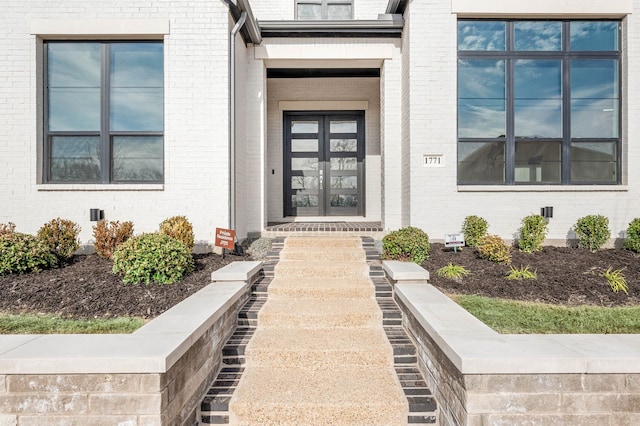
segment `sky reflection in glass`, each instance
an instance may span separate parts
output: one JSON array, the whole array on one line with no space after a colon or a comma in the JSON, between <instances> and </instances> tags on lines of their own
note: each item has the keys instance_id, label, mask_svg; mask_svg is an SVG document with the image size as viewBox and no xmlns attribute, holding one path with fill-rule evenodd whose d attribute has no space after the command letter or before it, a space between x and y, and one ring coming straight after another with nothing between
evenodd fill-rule
<instances>
[{"instance_id":1,"label":"sky reflection in glass","mask_svg":"<svg viewBox=\"0 0 640 426\"><path fill-rule=\"evenodd\" d=\"M100 45L95 43L49 43L47 49L48 61L47 65L48 99L48 127L50 131L96 131L100 129Z\"/></svg>"},{"instance_id":2,"label":"sky reflection in glass","mask_svg":"<svg viewBox=\"0 0 640 426\"><path fill-rule=\"evenodd\" d=\"M505 62L501 60L459 60L458 73L458 121L459 137L497 137L504 136L506 132L505 71Z\"/></svg>"},{"instance_id":3,"label":"sky reflection in glass","mask_svg":"<svg viewBox=\"0 0 640 426\"><path fill-rule=\"evenodd\" d=\"M562 93L561 74L561 62L557 60L516 60L515 65L515 112L515 137L562 137L562 122L561 97Z\"/></svg>"},{"instance_id":4,"label":"sky reflection in glass","mask_svg":"<svg viewBox=\"0 0 640 426\"><path fill-rule=\"evenodd\" d=\"M515 23L515 49L519 51L557 51L561 50L562 44L562 23L549 21L521 21Z\"/></svg>"},{"instance_id":5,"label":"sky reflection in glass","mask_svg":"<svg viewBox=\"0 0 640 426\"><path fill-rule=\"evenodd\" d=\"M618 38L618 22L598 21L575 21L570 23L570 48L574 51L617 51L619 47Z\"/></svg>"},{"instance_id":6,"label":"sky reflection in glass","mask_svg":"<svg viewBox=\"0 0 640 426\"><path fill-rule=\"evenodd\" d=\"M498 51L505 50L506 44L506 23L493 21L458 21L458 50L481 51Z\"/></svg>"},{"instance_id":7,"label":"sky reflection in glass","mask_svg":"<svg viewBox=\"0 0 640 426\"><path fill-rule=\"evenodd\" d=\"M161 131L163 127L163 52L162 45L158 43L128 43L124 44L112 44L110 52L111 58L110 63L111 95L110 116L111 130L120 131Z\"/></svg>"},{"instance_id":8,"label":"sky reflection in glass","mask_svg":"<svg viewBox=\"0 0 640 426\"><path fill-rule=\"evenodd\" d=\"M574 60L571 64L571 119L572 137L576 138L601 137L618 137L618 109L619 101L618 66L616 60Z\"/></svg>"}]
</instances>

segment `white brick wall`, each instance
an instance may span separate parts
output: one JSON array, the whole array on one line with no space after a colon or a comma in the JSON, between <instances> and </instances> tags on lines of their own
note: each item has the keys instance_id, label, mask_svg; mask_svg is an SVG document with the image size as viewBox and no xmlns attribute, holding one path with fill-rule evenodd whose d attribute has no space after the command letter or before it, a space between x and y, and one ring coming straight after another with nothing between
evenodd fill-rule
<instances>
[{"instance_id":1,"label":"white brick wall","mask_svg":"<svg viewBox=\"0 0 640 426\"><path fill-rule=\"evenodd\" d=\"M596 187L578 189L570 187L555 188L531 187L524 191L511 188L491 188L478 192L466 192L456 187L456 16L451 13L451 0L428 0L411 3L404 36L404 119L409 113L409 122L403 128L403 141L411 140L410 151L404 158L404 166L411 173L410 192L410 223L426 230L433 239L442 239L445 233L458 231L465 216L475 214L486 218L490 224L489 231L510 239L517 233L522 217L539 212L542 206L554 206L554 216L549 225L549 239L564 241L578 218L588 214L601 214L609 217L613 237L621 237L631 219L640 216L640 168L635 166L640 159L640 146L636 143L640 130L640 122L631 118L638 115L640 92L640 74L634 72L640 65L640 37L637 30L640 21L635 17L640 10L640 1L634 1L634 13L625 20L627 40L623 42L626 66L625 75L624 116L632 119L625 120L623 135L625 146L623 167L627 187L618 187L608 190ZM445 154L446 168L423 168L421 164L422 154ZM406 85L410 77L410 90Z\"/></svg>"},{"instance_id":2,"label":"white brick wall","mask_svg":"<svg viewBox=\"0 0 640 426\"><path fill-rule=\"evenodd\" d=\"M223 3L204 0L191 1L93 0L63 0L56 2L44 0L4 0L0 6L0 114L3 124L0 128L0 222L14 221L20 231L34 233L46 221L59 216L78 222L82 228L81 239L86 244L92 236L89 208L101 208L109 220L133 220L136 232L154 231L162 219L182 213L192 221L198 242L212 242L215 226L227 226L228 160L227 67L228 11ZM169 19L171 33L164 38L165 62L165 186L130 186L125 188L147 188L143 190L113 190L114 186L38 186L38 154L41 144L42 84L41 41L29 32L30 20L35 18L67 20L149 18Z\"/></svg>"}]
</instances>

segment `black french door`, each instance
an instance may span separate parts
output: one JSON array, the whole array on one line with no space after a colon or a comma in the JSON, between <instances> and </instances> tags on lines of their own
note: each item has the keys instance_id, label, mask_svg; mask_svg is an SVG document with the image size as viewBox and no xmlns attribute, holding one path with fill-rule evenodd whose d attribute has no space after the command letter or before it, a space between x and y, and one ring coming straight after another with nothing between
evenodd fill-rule
<instances>
[{"instance_id":1,"label":"black french door","mask_svg":"<svg viewBox=\"0 0 640 426\"><path fill-rule=\"evenodd\" d=\"M364 216L364 111L342 111L337 113L317 112L284 112L284 216Z\"/></svg>"}]
</instances>

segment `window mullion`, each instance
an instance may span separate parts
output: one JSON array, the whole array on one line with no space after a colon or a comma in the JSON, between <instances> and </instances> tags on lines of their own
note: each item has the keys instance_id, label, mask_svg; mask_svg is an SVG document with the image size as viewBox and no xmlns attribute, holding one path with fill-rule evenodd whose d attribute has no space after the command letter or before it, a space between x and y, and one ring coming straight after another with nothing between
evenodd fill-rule
<instances>
[{"instance_id":1,"label":"window mullion","mask_svg":"<svg viewBox=\"0 0 640 426\"><path fill-rule=\"evenodd\" d=\"M506 67L506 108L507 112L506 117L507 121L506 125L505 170L505 183L513 186L515 179L515 93L514 72L515 64L512 56L514 51L514 22L509 21L506 27L506 48L507 52Z\"/></svg>"},{"instance_id":2,"label":"window mullion","mask_svg":"<svg viewBox=\"0 0 640 426\"><path fill-rule=\"evenodd\" d=\"M102 183L110 183L111 156L110 152L109 117L110 91L110 57L109 44L103 43L101 46L101 111L100 131L101 139L100 160L101 178Z\"/></svg>"}]
</instances>

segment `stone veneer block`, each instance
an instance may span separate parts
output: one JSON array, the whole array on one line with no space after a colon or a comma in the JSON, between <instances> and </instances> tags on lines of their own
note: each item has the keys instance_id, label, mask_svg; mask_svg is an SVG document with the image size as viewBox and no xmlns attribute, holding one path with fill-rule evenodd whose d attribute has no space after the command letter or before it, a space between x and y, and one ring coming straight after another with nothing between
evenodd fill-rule
<instances>
[{"instance_id":1,"label":"stone veneer block","mask_svg":"<svg viewBox=\"0 0 640 426\"><path fill-rule=\"evenodd\" d=\"M0 426L16 426L17 424L17 420L15 415L0 415Z\"/></svg>"},{"instance_id":2,"label":"stone veneer block","mask_svg":"<svg viewBox=\"0 0 640 426\"><path fill-rule=\"evenodd\" d=\"M429 279L429 272L416 263L410 262L405 262L393 260L382 260L383 268L391 280L395 282L406 281L417 281L426 283Z\"/></svg>"},{"instance_id":3,"label":"stone veneer block","mask_svg":"<svg viewBox=\"0 0 640 426\"><path fill-rule=\"evenodd\" d=\"M229 264L211 273L211 278L212 282L234 282L239 281L243 282L247 281L259 271L262 267L262 262L258 261L237 261Z\"/></svg>"}]
</instances>

